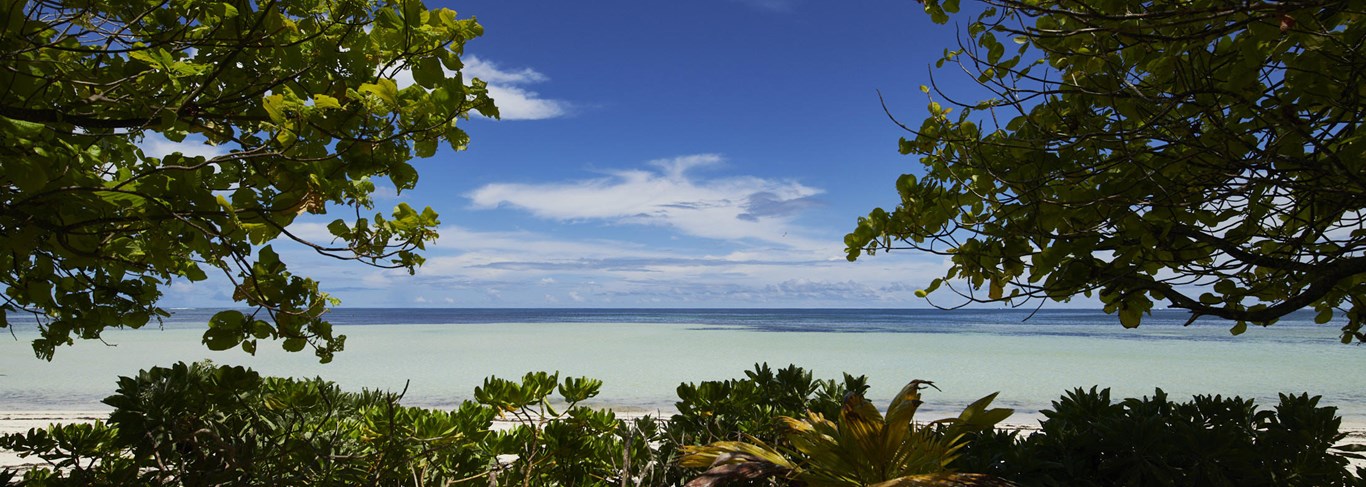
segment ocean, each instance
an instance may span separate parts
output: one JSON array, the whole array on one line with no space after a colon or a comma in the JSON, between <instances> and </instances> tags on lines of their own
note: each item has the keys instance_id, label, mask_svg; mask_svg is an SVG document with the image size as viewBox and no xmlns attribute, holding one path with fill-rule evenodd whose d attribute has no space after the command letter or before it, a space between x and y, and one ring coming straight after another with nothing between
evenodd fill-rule
<instances>
[{"instance_id":1,"label":"ocean","mask_svg":"<svg viewBox=\"0 0 1366 487\"><path fill-rule=\"evenodd\" d=\"M1160 387L1176 399L1198 394L1240 395L1269 408L1281 392L1323 395L1323 405L1336 406L1349 424L1366 424L1366 348L1337 343L1339 324L1314 325L1311 313L1297 313L1271 328L1252 327L1243 336L1231 336L1226 322L1205 319L1183 328L1184 312L1157 310L1138 329L1122 329L1115 317L1093 310L1023 310L688 309L335 309L328 316L348 341L333 363L320 365L310 352L286 353L276 343L263 341L255 357L238 350L211 352L199 342L213 309L176 310L162 327L107 331L103 341L83 341L59 349L52 363L35 359L29 344L37 330L15 315L10 339L0 339L0 411L102 410L101 400L114 391L116 379L153 366L202 360L248 366L268 375L326 378L354 391L364 388L406 391L405 404L447 408L471 397L486 376L517 378L527 372L541 370L601 379L606 383L593 404L625 411L670 413L678 383L737 378L760 362L778 368L792 363L813 371L818 378L839 378L843 372L869 376L870 398L881 404L910 379L932 379L941 390L926 392L926 411L949 413L986 394L1000 391L996 405L1016 408L1018 418L1031 418L1069 389L1096 385L1113 389L1115 397L1143 396Z\"/></svg>"}]
</instances>

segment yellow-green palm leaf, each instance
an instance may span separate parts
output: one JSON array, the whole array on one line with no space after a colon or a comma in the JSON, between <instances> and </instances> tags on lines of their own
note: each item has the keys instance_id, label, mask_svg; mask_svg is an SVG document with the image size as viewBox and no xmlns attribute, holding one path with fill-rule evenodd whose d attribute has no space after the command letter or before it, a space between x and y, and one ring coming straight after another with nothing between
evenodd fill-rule
<instances>
[{"instance_id":1,"label":"yellow-green palm leaf","mask_svg":"<svg viewBox=\"0 0 1366 487\"><path fill-rule=\"evenodd\" d=\"M785 437L792 449L780 449L758 442L718 442L704 447L686 447L680 466L710 469L689 486L709 486L740 478L756 479L756 472L793 478L813 487L877 487L1011 485L1007 482L986 475L953 473L948 467L965 443L964 436L970 432L992 427L1013 413L1011 409L987 408L997 395L992 394L975 401L957 417L933 422L947 424L947 430L941 433L926 425L917 425L914 421L915 412L922 403L920 391L933 383L917 380L907 384L890 403L886 417L858 393L846 396L837 424L812 411L803 419L780 417L787 430Z\"/></svg>"}]
</instances>

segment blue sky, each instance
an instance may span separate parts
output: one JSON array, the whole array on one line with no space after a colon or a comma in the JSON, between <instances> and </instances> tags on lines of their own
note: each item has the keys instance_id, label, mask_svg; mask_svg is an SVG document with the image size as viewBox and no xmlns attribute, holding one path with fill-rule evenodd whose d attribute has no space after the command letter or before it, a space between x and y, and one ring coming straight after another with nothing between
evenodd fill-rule
<instances>
[{"instance_id":1,"label":"blue sky","mask_svg":"<svg viewBox=\"0 0 1366 487\"><path fill-rule=\"evenodd\" d=\"M916 168L916 161L895 151L901 132L881 111L879 89L898 118L918 124L928 101L919 89L942 50L956 45L954 25L933 25L915 1L703 0L689 2L624 0L582 2L474 0L458 2L428 1L428 7L449 7L480 20L487 33L466 46L466 73L490 82L504 120L474 119L463 125L473 139L468 150L417 161L419 187L398 198L386 187L376 201L383 212L401 200L442 214L441 239L425 254L429 261L414 276L326 259L276 245L296 273L312 276L347 306L556 307L925 307L912 293L947 268L940 258L903 252L846 262L841 239L872 207L896 205L895 177ZM163 303L169 306L230 305L230 289L213 279L200 284L175 283ZM295 232L323 237L322 219L296 224ZM148 141L149 151L166 150L156 141Z\"/></svg>"}]
</instances>

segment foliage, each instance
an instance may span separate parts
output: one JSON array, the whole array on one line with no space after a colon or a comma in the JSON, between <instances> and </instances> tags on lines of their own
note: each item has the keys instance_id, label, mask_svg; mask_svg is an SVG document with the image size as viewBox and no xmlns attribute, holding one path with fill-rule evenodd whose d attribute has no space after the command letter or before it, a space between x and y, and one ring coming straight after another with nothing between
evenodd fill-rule
<instances>
[{"instance_id":1,"label":"foliage","mask_svg":"<svg viewBox=\"0 0 1366 487\"><path fill-rule=\"evenodd\" d=\"M1234 335L1250 324L1269 325L1293 310L1314 308L1320 324L1345 315L1342 341L1365 341L1366 299L1366 134L1358 130L1366 114L1361 88L1366 71L1366 24L1361 3L1347 0L1299 0L1249 3L1214 0L1133 3L1116 1L986 0L987 6L967 28L967 37L937 64L959 64L991 98L978 102L958 102L934 82L928 117L899 143L901 152L918 156L924 172L902 175L895 185L901 201L895 210L874 209L846 239L848 259L895 248L910 248L950 257L950 270L918 294L927 295L944 285L970 301L1022 303L1035 299L1067 300L1078 295L1097 296L1125 327L1137 326L1156 301L1191 311L1191 317L1212 316L1234 321ZM958 9L958 0L927 0L924 7L939 24Z\"/></svg>"},{"instance_id":2,"label":"foliage","mask_svg":"<svg viewBox=\"0 0 1366 487\"><path fill-rule=\"evenodd\" d=\"M806 396L812 407L785 418L772 418L780 426L772 441L729 431L707 446L695 446L706 430L685 421L663 423L649 416L629 420L582 405L597 395L601 382L535 371L516 381L490 377L475 392L475 398L447 411L400 406L400 394L369 391L346 393L330 382L263 377L247 368L201 364L158 367L119 380L118 390L105 401L114 408L107 422L60 425L0 436L0 448L45 461L49 467L20 472L0 471L0 484L45 485L362 485L617 486L713 485L727 480L732 485L994 485L1158 485L1363 485L1349 472L1346 458L1366 446L1331 447L1343 438L1335 408L1318 406L1318 397L1283 395L1274 410L1260 411L1247 399L1198 396L1188 403L1173 403L1159 390L1153 397L1112 402L1108 390L1073 390L1054 403L1039 431L1027 436L992 428L1011 411L989 408L995 394L980 399L955 417L923 425L913 422L925 381L907 384L884 415L854 391L828 416L818 410L829 399ZM760 424L761 409L730 409L717 424ZM740 382L778 380L759 365ZM806 371L790 365L783 377L807 377ZM800 397L796 389L773 396ZM695 468L710 469L699 478Z\"/></svg>"},{"instance_id":3,"label":"foliage","mask_svg":"<svg viewBox=\"0 0 1366 487\"><path fill-rule=\"evenodd\" d=\"M557 374L527 373L520 383L494 377L487 379L475 392L476 400L516 419L518 424L510 429L494 433L487 444L493 455L514 455L516 459L498 466L496 477L503 485L622 485L625 480L635 479L642 483L652 479L659 469L658 459L652 459L649 442L658 431L656 421L647 416L630 423L619 420L611 410L595 410L578 404L599 394L602 381L588 378L566 378L561 382ZM564 402L563 411L558 411L548 398L557 391Z\"/></svg>"},{"instance_id":4,"label":"foliage","mask_svg":"<svg viewBox=\"0 0 1366 487\"><path fill-rule=\"evenodd\" d=\"M844 374L843 382L813 379L813 373L792 364L775 372L767 363L756 364L753 370L745 371L745 378L680 384L676 390L680 400L674 404L678 412L669 419L669 426L683 444L703 443L752 437L768 442L778 441L784 436L779 417L804 415L810 410L832 417L836 416L847 392L862 393L867 390L866 377Z\"/></svg>"},{"instance_id":5,"label":"foliage","mask_svg":"<svg viewBox=\"0 0 1366 487\"><path fill-rule=\"evenodd\" d=\"M296 352L310 345L324 363L345 343L321 317L332 301L313 280L292 274L270 243L284 238L333 257L412 271L423 259L415 252L436 237L437 214L399 203L390 216L362 214L373 209L374 178L387 178L400 192L413 187L418 179L409 159L432 156L442 140L458 151L469 139L455 123L473 111L497 116L484 82L460 75L463 44L482 33L482 26L447 9L427 10L419 0L96 0L73 2L9 0L0 7L0 240L1 327L9 326L7 312L26 311L38 322L42 335L33 343L37 356L51 360L56 348L77 338L97 339L107 326L137 328L167 315L156 303L172 280L201 281L216 271L233 283L233 299L255 309L254 313L225 312L215 317L203 340L209 348L255 350L258 338L280 339L284 349ZM348 208L352 221L337 219L327 226L333 242L311 243L287 227L302 214L322 214L330 208ZM161 139L207 144L181 146L183 151L157 158L143 149ZM409 70L416 84L400 88L394 78Z\"/></svg>"},{"instance_id":6,"label":"foliage","mask_svg":"<svg viewBox=\"0 0 1366 487\"><path fill-rule=\"evenodd\" d=\"M867 390L866 377L844 374L842 381L815 379L812 372L792 364L775 371L766 363L756 364L752 370L745 371L743 378L680 384L676 390L679 400L674 404L678 412L670 417L662 433L658 456L670 459L679 458L683 446L750 438L770 444L785 444L781 416L804 416L809 411L816 411L831 417L836 416L847 392L862 393ZM670 461L664 477L669 485L681 485L696 475L693 470L679 467L676 462ZM738 482L738 485L768 485L766 481Z\"/></svg>"},{"instance_id":7,"label":"foliage","mask_svg":"<svg viewBox=\"0 0 1366 487\"><path fill-rule=\"evenodd\" d=\"M1109 391L1093 389L1070 391L1044 413L1040 431L1025 437L999 433L977 437L964 452L964 465L1028 485L1048 486L1191 485L1214 486L1338 486L1365 485L1348 470L1348 453L1331 447L1344 438L1335 408L1318 406L1318 397L1282 394L1274 410L1258 410L1253 401L1236 397L1196 396L1189 402L1172 402L1159 388L1153 396L1112 402Z\"/></svg>"},{"instance_id":8,"label":"foliage","mask_svg":"<svg viewBox=\"0 0 1366 487\"><path fill-rule=\"evenodd\" d=\"M345 393L327 381L265 378L245 368L181 363L169 368L153 368L133 378L120 378L118 391L104 401L115 408L107 423L61 425L3 437L0 447L46 459L54 468L27 471L25 481L34 485L358 485L436 484L481 478L493 460L481 445L486 438L495 411L467 402L451 412L399 406L399 395L379 392Z\"/></svg>"},{"instance_id":9,"label":"foliage","mask_svg":"<svg viewBox=\"0 0 1366 487\"><path fill-rule=\"evenodd\" d=\"M935 422L946 426L941 430L931 425L917 425L914 421L915 412L921 404L920 390L933 383L917 380L907 384L890 403L885 417L859 393L848 393L839 412L838 423L830 421L818 412L808 412L805 419L783 417L789 447L775 447L758 440L716 442L706 446L686 447L680 466L710 469L689 485L703 486L714 485L736 478L788 477L804 485L825 486L1009 485L1006 481L980 475L955 473L948 469L957 456L967 433L992 427L1013 413L1010 409L987 409L996 394L983 397L969 406L957 417Z\"/></svg>"},{"instance_id":10,"label":"foliage","mask_svg":"<svg viewBox=\"0 0 1366 487\"><path fill-rule=\"evenodd\" d=\"M51 467L24 473L31 485L133 485L158 482L310 485L399 484L447 481L497 485L679 485L692 475L674 464L682 445L742 436L717 425L743 425L754 434L771 434L779 421L768 413L799 414L809 409L837 412L846 386L830 381L815 381L807 371L793 365L775 372L765 364L745 373L747 378L719 382L746 390L718 409L718 401L680 396L680 414L667 423L650 416L624 420L611 411L590 409L581 404L597 395L602 382L586 378L565 378L542 372L528 373L519 382L491 377L475 390L475 402L465 402L452 412L398 406L398 395L377 392L345 393L329 382L269 378L239 367L217 367L204 363L153 369L120 380L118 392L105 401L115 408L108 423L60 425L0 438L0 448L44 459ZM863 378L845 377L852 390L863 390ZM706 387L682 384L680 392ZM509 421L492 428L498 415ZM701 416L714 417L715 423L701 422ZM765 404L766 396L783 406Z\"/></svg>"}]
</instances>

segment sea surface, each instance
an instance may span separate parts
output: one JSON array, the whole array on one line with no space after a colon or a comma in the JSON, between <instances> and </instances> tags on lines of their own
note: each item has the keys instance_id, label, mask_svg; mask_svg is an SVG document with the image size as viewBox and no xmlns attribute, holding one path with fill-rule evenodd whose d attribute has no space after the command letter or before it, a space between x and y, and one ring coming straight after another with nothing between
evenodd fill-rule
<instances>
[{"instance_id":1,"label":"sea surface","mask_svg":"<svg viewBox=\"0 0 1366 487\"><path fill-rule=\"evenodd\" d=\"M18 316L11 316L11 337L0 336L0 411L101 410L101 400L113 392L117 378L154 366L202 360L248 366L268 375L326 378L350 389L405 390L405 404L447 408L469 398L487 376L513 378L538 370L603 379L605 386L593 404L627 411L671 413L678 383L741 377L758 362L778 368L792 363L814 371L818 378L837 378L846 372L870 377L870 397L880 404L910 379L932 379L941 390L926 392L926 410L947 413L991 392L1001 391L996 404L1016 408L1019 418L1032 418L1069 388L1097 386L1111 388L1116 397L1148 395L1160 387L1176 399L1198 394L1240 395L1270 408L1280 392L1322 395L1322 404L1337 407L1348 423L1366 424L1366 347L1338 343L1339 322L1315 326L1309 313L1296 314L1269 328L1253 327L1241 336L1231 336L1228 322L1204 319L1186 327L1184 311L1154 311L1138 329L1123 329L1113 316L1091 310L1020 310L685 309L336 309L328 317L347 337L346 347L331 364L319 364L311 352L286 353L274 342L262 341L255 357L238 350L212 352L199 343L208 319L216 310L179 309L160 327L106 332L103 341L81 341L59 350L51 363L35 358L29 345L37 330Z\"/></svg>"}]
</instances>

